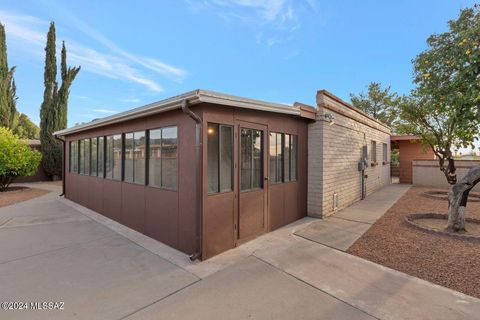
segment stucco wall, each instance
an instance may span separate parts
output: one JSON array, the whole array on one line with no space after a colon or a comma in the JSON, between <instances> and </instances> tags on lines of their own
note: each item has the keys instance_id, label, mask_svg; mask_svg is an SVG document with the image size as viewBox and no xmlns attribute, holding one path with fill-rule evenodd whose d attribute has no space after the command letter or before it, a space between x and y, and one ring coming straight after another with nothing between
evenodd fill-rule
<instances>
[{"instance_id":1,"label":"stucco wall","mask_svg":"<svg viewBox=\"0 0 480 320\"><path fill-rule=\"evenodd\" d=\"M317 122L309 124L309 142L308 169L309 174L308 189L308 213L312 216L328 216L335 212L333 200L334 193L338 193L338 205L337 210L344 208L361 199L361 174L358 170L358 163L361 158L362 146L367 145L369 157L369 165L365 172L368 177L366 181L367 195L381 187L390 183L390 129L353 108L332 95L320 90L317 95L317 103L318 109ZM377 165L372 166L371 159L371 140L376 141ZM387 144L387 162L383 163L383 143ZM333 115L333 124L324 117L328 114Z\"/></svg>"},{"instance_id":2,"label":"stucco wall","mask_svg":"<svg viewBox=\"0 0 480 320\"><path fill-rule=\"evenodd\" d=\"M413 160L413 185L420 186L425 186L439 188L449 188L450 186L447 182L444 173L440 171L438 161L434 160ZM468 171L471 167L480 165L480 161L458 160L455 161L456 167L457 179L459 180L466 175ZM480 185L476 184L478 185L472 190L480 191Z\"/></svg>"},{"instance_id":3,"label":"stucco wall","mask_svg":"<svg viewBox=\"0 0 480 320\"><path fill-rule=\"evenodd\" d=\"M411 184L413 180L412 179L412 160L435 160L435 155L431 149L426 149L417 141L406 140L404 141L398 141L400 153L399 152L400 174L400 183L404 183Z\"/></svg>"}]
</instances>

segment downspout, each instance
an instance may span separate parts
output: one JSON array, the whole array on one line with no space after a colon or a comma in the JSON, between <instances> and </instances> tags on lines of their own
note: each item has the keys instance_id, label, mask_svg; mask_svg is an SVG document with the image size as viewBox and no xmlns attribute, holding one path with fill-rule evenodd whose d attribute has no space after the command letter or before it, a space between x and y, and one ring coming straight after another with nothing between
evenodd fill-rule
<instances>
[{"instance_id":1,"label":"downspout","mask_svg":"<svg viewBox=\"0 0 480 320\"><path fill-rule=\"evenodd\" d=\"M65 194L65 167L66 145L66 141L54 135L54 138L62 142L63 147L62 164L62 193L58 196L64 196Z\"/></svg>"},{"instance_id":2,"label":"downspout","mask_svg":"<svg viewBox=\"0 0 480 320\"><path fill-rule=\"evenodd\" d=\"M202 145L203 123L202 119L196 114L189 109L188 103L188 99L182 100L182 111L194 120L196 124L195 147L195 163L196 189L196 197L195 201L196 209L196 251L189 256L190 260L193 261L201 257L202 255L203 220L202 209L202 200L203 194L202 189Z\"/></svg>"}]
</instances>

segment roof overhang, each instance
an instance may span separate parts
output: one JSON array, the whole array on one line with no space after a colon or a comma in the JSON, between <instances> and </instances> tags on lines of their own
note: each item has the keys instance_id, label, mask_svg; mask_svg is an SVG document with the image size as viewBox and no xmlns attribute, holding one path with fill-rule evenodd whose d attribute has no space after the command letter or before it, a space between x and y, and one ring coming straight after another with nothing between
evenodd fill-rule
<instances>
[{"instance_id":1,"label":"roof overhang","mask_svg":"<svg viewBox=\"0 0 480 320\"><path fill-rule=\"evenodd\" d=\"M63 136L87 130L117 123L181 108L182 102L187 99L190 105L202 103L210 103L240 108L251 109L269 112L279 113L308 118L312 118L310 115L306 116L304 111L298 106L293 106L240 97L211 91L198 89L163 100L100 119L96 120L90 122L54 132L54 136Z\"/></svg>"}]
</instances>

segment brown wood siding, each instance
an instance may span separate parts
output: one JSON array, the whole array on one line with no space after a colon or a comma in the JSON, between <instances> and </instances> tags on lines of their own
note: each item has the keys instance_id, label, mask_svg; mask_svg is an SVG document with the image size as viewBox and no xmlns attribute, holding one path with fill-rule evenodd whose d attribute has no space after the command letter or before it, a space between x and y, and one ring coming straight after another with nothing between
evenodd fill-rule
<instances>
[{"instance_id":1,"label":"brown wood siding","mask_svg":"<svg viewBox=\"0 0 480 320\"><path fill-rule=\"evenodd\" d=\"M69 141L87 138L154 129L169 126L178 126L178 187L176 191L169 190L89 176L85 176L69 172L69 151L67 147L65 172L66 182L66 197L69 199L175 248L189 254L195 252L196 238L196 229L195 204L193 200L195 196L194 143L195 122L180 110L176 110L166 113L160 114L94 129L66 136L67 145Z\"/></svg>"},{"instance_id":2,"label":"brown wood siding","mask_svg":"<svg viewBox=\"0 0 480 320\"><path fill-rule=\"evenodd\" d=\"M238 122L248 122L267 126L268 131L298 135L298 164L297 181L268 185L267 218L267 231L271 231L306 216L307 184L307 120L297 117L260 111L231 108L209 104L205 104L200 107L202 111L204 124L203 145L203 260L238 245L234 224L238 219L238 201L239 197L235 198L235 194L238 194L238 174L235 168L234 173L234 191L225 193L208 195L207 174L207 122L234 125ZM238 158L238 138L236 138L234 148L234 159ZM268 137L265 137L265 148L268 148ZM268 176L268 165L265 175ZM237 127L234 134L238 135Z\"/></svg>"}]
</instances>

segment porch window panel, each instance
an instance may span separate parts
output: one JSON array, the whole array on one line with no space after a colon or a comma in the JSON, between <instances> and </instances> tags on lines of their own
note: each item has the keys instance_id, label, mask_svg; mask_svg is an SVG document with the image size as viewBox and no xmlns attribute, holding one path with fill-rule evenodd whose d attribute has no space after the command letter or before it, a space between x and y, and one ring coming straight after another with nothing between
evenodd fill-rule
<instances>
[{"instance_id":1,"label":"porch window panel","mask_svg":"<svg viewBox=\"0 0 480 320\"><path fill-rule=\"evenodd\" d=\"M297 169L298 159L298 136L296 135L291 135L291 143L290 164L290 180L292 181L296 181L297 179L298 167Z\"/></svg>"},{"instance_id":2,"label":"porch window panel","mask_svg":"<svg viewBox=\"0 0 480 320\"><path fill-rule=\"evenodd\" d=\"M290 163L291 155L291 135L289 134L285 134L284 139L284 181L286 182L291 181L291 167Z\"/></svg>"},{"instance_id":3,"label":"porch window panel","mask_svg":"<svg viewBox=\"0 0 480 320\"><path fill-rule=\"evenodd\" d=\"M178 165L177 158L178 141L177 134L177 127L162 128L161 151L161 187L176 190L177 188Z\"/></svg>"},{"instance_id":4,"label":"porch window panel","mask_svg":"<svg viewBox=\"0 0 480 320\"><path fill-rule=\"evenodd\" d=\"M263 188L263 147L262 143L263 143L262 139L263 131L252 130L252 183L252 189Z\"/></svg>"},{"instance_id":5,"label":"porch window panel","mask_svg":"<svg viewBox=\"0 0 480 320\"><path fill-rule=\"evenodd\" d=\"M208 193L218 193L220 184L219 179L220 175L219 162L219 145L220 147L219 138L219 125L209 123L207 129L207 183Z\"/></svg>"},{"instance_id":6,"label":"porch window panel","mask_svg":"<svg viewBox=\"0 0 480 320\"><path fill-rule=\"evenodd\" d=\"M149 181L149 185L157 187L161 187L161 129L149 130Z\"/></svg>"},{"instance_id":7,"label":"porch window panel","mask_svg":"<svg viewBox=\"0 0 480 320\"><path fill-rule=\"evenodd\" d=\"M91 162L90 169L91 167L90 174L92 176L97 176L97 172L98 154L98 146L97 139L96 137L91 139Z\"/></svg>"},{"instance_id":8,"label":"porch window panel","mask_svg":"<svg viewBox=\"0 0 480 320\"><path fill-rule=\"evenodd\" d=\"M241 129L241 158L240 162L241 182L241 190L247 190L252 189L252 174L253 170L252 165L253 160L252 147L253 146L252 141L252 130L246 129Z\"/></svg>"},{"instance_id":9,"label":"porch window panel","mask_svg":"<svg viewBox=\"0 0 480 320\"><path fill-rule=\"evenodd\" d=\"M118 134L113 136L113 166L112 173L113 177L111 177L115 180L121 181L122 179L122 135Z\"/></svg>"},{"instance_id":10,"label":"porch window panel","mask_svg":"<svg viewBox=\"0 0 480 320\"><path fill-rule=\"evenodd\" d=\"M141 184L145 184L145 177L146 173L145 169L146 157L146 138L145 131L134 132L134 137L133 144L134 148L133 152L134 164L133 168L134 176L134 183Z\"/></svg>"},{"instance_id":11,"label":"porch window panel","mask_svg":"<svg viewBox=\"0 0 480 320\"><path fill-rule=\"evenodd\" d=\"M231 126L227 126L221 125L220 128L220 171L220 192L225 192L233 190L233 129Z\"/></svg>"},{"instance_id":12,"label":"porch window panel","mask_svg":"<svg viewBox=\"0 0 480 320\"><path fill-rule=\"evenodd\" d=\"M84 140L79 140L79 173L83 175L84 174L85 160L85 147L84 149L85 144Z\"/></svg>"},{"instance_id":13,"label":"porch window panel","mask_svg":"<svg viewBox=\"0 0 480 320\"><path fill-rule=\"evenodd\" d=\"M104 156L104 142L105 138L103 137L98 137L98 163L97 161L98 176L103 178L104 176L104 165L105 161Z\"/></svg>"},{"instance_id":14,"label":"porch window panel","mask_svg":"<svg viewBox=\"0 0 480 320\"><path fill-rule=\"evenodd\" d=\"M124 135L124 181L132 183L134 180L134 171L133 167L134 159L134 145L133 140L134 134L132 133L128 133Z\"/></svg>"},{"instance_id":15,"label":"porch window panel","mask_svg":"<svg viewBox=\"0 0 480 320\"><path fill-rule=\"evenodd\" d=\"M269 178L270 184L274 184L278 183L277 174L277 134L273 132L270 132L269 135Z\"/></svg>"},{"instance_id":16,"label":"porch window panel","mask_svg":"<svg viewBox=\"0 0 480 320\"><path fill-rule=\"evenodd\" d=\"M105 177L109 179L113 179L113 168L114 164L113 155L114 155L113 148L113 136L107 136L106 139L106 151L105 158L106 156L105 167Z\"/></svg>"},{"instance_id":17,"label":"porch window panel","mask_svg":"<svg viewBox=\"0 0 480 320\"><path fill-rule=\"evenodd\" d=\"M90 157L91 159L90 150L90 139L84 139L84 152L85 156L84 161L84 175L89 175L90 173Z\"/></svg>"}]
</instances>

